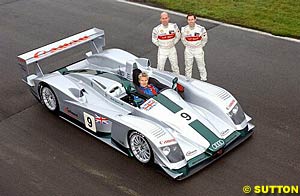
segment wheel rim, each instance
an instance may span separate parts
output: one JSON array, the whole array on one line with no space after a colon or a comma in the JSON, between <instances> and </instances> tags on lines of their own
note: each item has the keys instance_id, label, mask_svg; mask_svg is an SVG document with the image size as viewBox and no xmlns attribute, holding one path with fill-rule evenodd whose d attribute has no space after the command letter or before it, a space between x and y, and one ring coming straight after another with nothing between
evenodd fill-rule
<instances>
[{"instance_id":1,"label":"wheel rim","mask_svg":"<svg viewBox=\"0 0 300 196\"><path fill-rule=\"evenodd\" d=\"M134 134L130 139L130 146L132 151L134 155L140 162L145 163L149 162L151 158L151 150L149 145L146 140L142 135L138 134Z\"/></svg>"},{"instance_id":2,"label":"wheel rim","mask_svg":"<svg viewBox=\"0 0 300 196\"><path fill-rule=\"evenodd\" d=\"M54 111L56 109L57 105L56 99L54 93L47 87L43 87L42 90L42 97L43 101L48 109L52 111Z\"/></svg>"}]
</instances>

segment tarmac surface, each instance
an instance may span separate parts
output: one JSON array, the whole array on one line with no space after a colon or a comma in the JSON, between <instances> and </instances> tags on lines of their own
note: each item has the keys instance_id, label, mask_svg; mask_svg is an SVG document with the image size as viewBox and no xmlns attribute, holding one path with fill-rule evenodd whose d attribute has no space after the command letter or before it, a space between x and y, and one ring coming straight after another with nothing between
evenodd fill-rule
<instances>
[{"instance_id":1,"label":"tarmac surface","mask_svg":"<svg viewBox=\"0 0 300 196\"><path fill-rule=\"evenodd\" d=\"M0 100L0 195L7 196L47 195L52 196L85 195L172 195L176 196L187 195L244 195L242 188L247 185L300 185L300 111L300 76L300 47L299 43L229 27L215 23L199 21L208 31L209 40L205 49L205 55L209 82L224 87L238 99L244 109L253 119L252 123L256 125L254 136L246 142L205 169L183 181L176 181L167 176L159 169L142 165L132 158L127 157L110 147L48 112L30 93L25 83L21 82L21 74L16 59L18 55L93 27L104 29L106 34L106 48L121 48L141 57L149 58L155 68L157 48L151 43L151 31L159 22L160 11L153 10L108 0L88 0L84 1L74 0L0 0L0 85L1 89ZM183 46L180 42L177 46L181 74L184 74ZM181 26L185 25L185 17L171 14L171 21ZM199 78L196 65L192 77ZM78 54L76 49L68 58L72 59ZM168 62L166 69L171 70Z\"/></svg>"}]
</instances>

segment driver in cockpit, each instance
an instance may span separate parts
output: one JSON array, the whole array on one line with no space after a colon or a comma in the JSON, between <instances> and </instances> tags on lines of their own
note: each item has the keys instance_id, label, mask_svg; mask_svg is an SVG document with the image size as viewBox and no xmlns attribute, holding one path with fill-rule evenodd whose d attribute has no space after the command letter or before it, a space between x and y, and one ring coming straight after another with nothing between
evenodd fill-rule
<instances>
[{"instance_id":1,"label":"driver in cockpit","mask_svg":"<svg viewBox=\"0 0 300 196\"><path fill-rule=\"evenodd\" d=\"M138 75L139 86L139 90L145 94L150 96L154 96L158 94L159 90L158 88L151 84L148 84L149 78L148 74L144 72L143 72Z\"/></svg>"}]
</instances>

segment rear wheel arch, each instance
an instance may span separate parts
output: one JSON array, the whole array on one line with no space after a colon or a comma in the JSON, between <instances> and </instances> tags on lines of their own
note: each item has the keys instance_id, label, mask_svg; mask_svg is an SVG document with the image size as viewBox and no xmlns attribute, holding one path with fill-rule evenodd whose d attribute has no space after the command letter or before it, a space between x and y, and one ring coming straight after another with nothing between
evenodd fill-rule
<instances>
[{"instance_id":1,"label":"rear wheel arch","mask_svg":"<svg viewBox=\"0 0 300 196\"><path fill-rule=\"evenodd\" d=\"M38 88L39 96L41 102L50 112L54 113L58 113L59 109L59 102L55 93L51 87L47 83L43 82L41 83L40 83Z\"/></svg>"}]
</instances>

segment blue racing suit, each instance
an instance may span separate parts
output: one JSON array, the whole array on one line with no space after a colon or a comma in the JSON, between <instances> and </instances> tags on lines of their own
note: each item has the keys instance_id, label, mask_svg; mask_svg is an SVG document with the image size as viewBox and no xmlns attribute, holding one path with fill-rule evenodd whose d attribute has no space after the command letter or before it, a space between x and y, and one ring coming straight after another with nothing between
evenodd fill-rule
<instances>
[{"instance_id":1,"label":"blue racing suit","mask_svg":"<svg viewBox=\"0 0 300 196\"><path fill-rule=\"evenodd\" d=\"M158 88L157 88L154 86L150 84L146 87L141 87L143 86L138 87L140 88L140 92L141 91L145 94L150 96L154 96L158 94L159 91Z\"/></svg>"}]
</instances>

